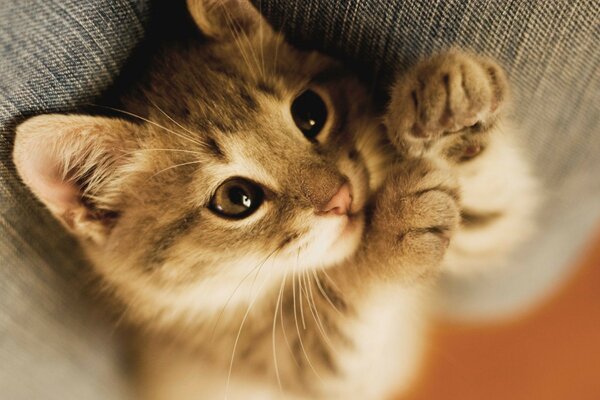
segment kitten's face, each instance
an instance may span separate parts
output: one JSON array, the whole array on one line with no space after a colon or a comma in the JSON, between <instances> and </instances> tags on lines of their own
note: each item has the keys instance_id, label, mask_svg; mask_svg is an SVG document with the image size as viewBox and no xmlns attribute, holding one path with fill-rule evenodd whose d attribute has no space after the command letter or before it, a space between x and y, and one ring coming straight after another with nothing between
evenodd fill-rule
<instances>
[{"instance_id":1,"label":"kitten's face","mask_svg":"<svg viewBox=\"0 0 600 400\"><path fill-rule=\"evenodd\" d=\"M178 319L195 312L220 311L226 302L247 304L260 291L276 290L287 274L332 266L353 255L360 243L364 222L364 207L371 190L378 185L378 125L371 114L366 96L357 82L326 57L313 53L303 53L292 48L259 19L254 10L244 9L237 32L216 29L213 21L223 15L202 11L201 17L191 10L202 31L213 33L209 40L172 47L164 51L139 89L123 101L126 109L146 119L128 123L94 118L92 131L110 131L108 150L116 155L108 160L78 168L71 165L78 156L63 152L64 175L80 177L76 184L86 189L83 216L75 219L76 212L46 204L78 234L89 239L83 242L97 268L136 315L146 318ZM66 117L54 124L63 127L90 124L90 117ZM16 154L15 159L22 175L42 200L49 197L38 191ZM23 124L18 135L26 136L43 122ZM92 225L94 234L83 232Z\"/></svg>"}]
</instances>

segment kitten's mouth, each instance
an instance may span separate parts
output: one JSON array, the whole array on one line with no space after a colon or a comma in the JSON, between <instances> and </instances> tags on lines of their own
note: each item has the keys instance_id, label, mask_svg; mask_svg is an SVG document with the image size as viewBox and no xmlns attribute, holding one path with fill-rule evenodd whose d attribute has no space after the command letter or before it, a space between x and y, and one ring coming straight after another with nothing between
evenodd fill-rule
<instances>
[{"instance_id":1,"label":"kitten's mouth","mask_svg":"<svg viewBox=\"0 0 600 400\"><path fill-rule=\"evenodd\" d=\"M361 238L364 216L361 209L357 211L337 218L343 218L344 220L341 224L336 238L334 239L329 248L333 251L340 251L346 255L346 257L350 256L355 252L360 236Z\"/></svg>"},{"instance_id":2,"label":"kitten's mouth","mask_svg":"<svg viewBox=\"0 0 600 400\"><path fill-rule=\"evenodd\" d=\"M339 239L343 239L346 236L351 235L358 229L359 223L360 214L358 213L353 213L348 215L347 215L345 219L346 219L339 235Z\"/></svg>"}]
</instances>

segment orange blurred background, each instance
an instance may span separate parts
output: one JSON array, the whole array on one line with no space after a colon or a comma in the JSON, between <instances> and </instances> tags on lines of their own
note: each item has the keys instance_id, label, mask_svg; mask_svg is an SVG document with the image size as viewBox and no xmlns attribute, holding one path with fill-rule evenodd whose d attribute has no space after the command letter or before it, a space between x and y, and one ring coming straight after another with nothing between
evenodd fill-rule
<instances>
[{"instance_id":1,"label":"orange blurred background","mask_svg":"<svg viewBox=\"0 0 600 400\"><path fill-rule=\"evenodd\" d=\"M451 321L437 321L432 334L432 341L427 360L420 378L410 393L396 400L585 400L600 399L600 230L594 239L583 253L575 272L564 285L538 308L513 320L490 324L459 323Z\"/></svg>"}]
</instances>

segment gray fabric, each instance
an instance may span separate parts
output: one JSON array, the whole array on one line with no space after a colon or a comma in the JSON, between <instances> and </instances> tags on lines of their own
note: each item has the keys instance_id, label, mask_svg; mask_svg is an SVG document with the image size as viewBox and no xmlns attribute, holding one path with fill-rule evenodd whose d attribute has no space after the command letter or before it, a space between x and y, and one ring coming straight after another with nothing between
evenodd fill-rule
<instances>
[{"instance_id":1,"label":"gray fabric","mask_svg":"<svg viewBox=\"0 0 600 400\"><path fill-rule=\"evenodd\" d=\"M119 356L111 331L94 310L82 288L86 287L79 270L85 266L72 241L16 178L10 156L14 124L26 116L43 112L69 111L78 105L90 101L109 85L144 32L143 25L147 12L143 2L127 1L36 0L24 1L0 0L0 398L9 400L26 399L117 399L125 392L121 373L116 367Z\"/></svg>"},{"instance_id":2,"label":"gray fabric","mask_svg":"<svg viewBox=\"0 0 600 400\"><path fill-rule=\"evenodd\" d=\"M345 1L255 0L255 5L300 46L321 49L344 59L374 83L374 90L385 88L396 72L405 70L418 59L451 46L471 49L495 57L505 66L515 89L514 118L523 132L523 143L543 184L546 200L539 219L539 233L505 268L491 274L467 281L450 277L445 280L443 303L446 312L466 318L496 317L532 306L570 273L569 266L600 220L600 7L597 0L567 1L544 0L516 1L453 0L443 1L419 0L403 1L349 0Z\"/></svg>"},{"instance_id":3,"label":"gray fabric","mask_svg":"<svg viewBox=\"0 0 600 400\"><path fill-rule=\"evenodd\" d=\"M524 141L549 196L540 219L541 232L504 273L470 282L452 281L446 283L448 309L458 310L464 315L488 315L490 311L505 312L527 303L563 277L568 270L564 268L587 237L600 214L600 137L599 133L600 71L598 64L599 8L596 1L453 1L294 0L255 0L270 18L285 29L294 41L340 56L375 82L373 88L384 88L395 70L403 70L417 58L456 43L494 56L504 63L517 89L515 115L525 132ZM109 329L95 316L82 290L80 254L74 250L74 244L18 181L10 159L14 124L26 116L43 112L67 111L92 100L114 79L130 51L143 35L148 0L41 0L19 1L0 0L0 397L10 399L118 399L123 393L118 354Z\"/></svg>"}]
</instances>

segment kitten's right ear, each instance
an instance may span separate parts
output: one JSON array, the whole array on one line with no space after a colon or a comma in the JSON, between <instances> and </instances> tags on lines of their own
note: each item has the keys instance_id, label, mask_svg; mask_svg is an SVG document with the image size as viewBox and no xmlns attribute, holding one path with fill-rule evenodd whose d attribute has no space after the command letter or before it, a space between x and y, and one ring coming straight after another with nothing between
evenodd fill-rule
<instances>
[{"instance_id":1,"label":"kitten's right ear","mask_svg":"<svg viewBox=\"0 0 600 400\"><path fill-rule=\"evenodd\" d=\"M264 20L262 16L249 0L187 0L188 9L194 21L204 35L211 38L222 39L243 33L247 34L258 29L270 29L269 24Z\"/></svg>"},{"instance_id":2,"label":"kitten's right ear","mask_svg":"<svg viewBox=\"0 0 600 400\"><path fill-rule=\"evenodd\" d=\"M53 115L34 116L17 127L13 157L18 172L24 182L30 189L63 224L77 236L100 244L113 226L118 214L117 204L120 193L119 180L127 160L128 150L132 150L135 145L134 135L135 125L119 119L74 115Z\"/></svg>"}]
</instances>

